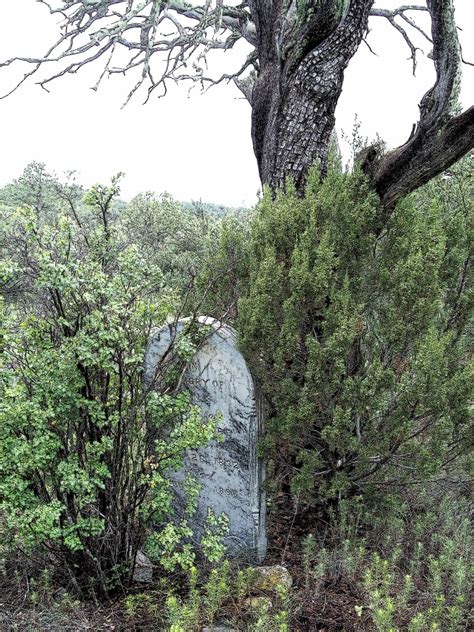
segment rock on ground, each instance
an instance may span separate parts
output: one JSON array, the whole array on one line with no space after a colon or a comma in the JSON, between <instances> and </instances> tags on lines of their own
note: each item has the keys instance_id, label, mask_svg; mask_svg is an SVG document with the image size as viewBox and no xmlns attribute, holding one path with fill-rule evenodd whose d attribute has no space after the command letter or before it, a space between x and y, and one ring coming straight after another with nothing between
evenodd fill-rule
<instances>
[{"instance_id":1,"label":"rock on ground","mask_svg":"<svg viewBox=\"0 0 474 632\"><path fill-rule=\"evenodd\" d=\"M273 591L279 587L290 588L292 584L292 578L288 570L284 567L280 565L274 565L276 566L258 567L255 568L255 579L254 590Z\"/></svg>"}]
</instances>

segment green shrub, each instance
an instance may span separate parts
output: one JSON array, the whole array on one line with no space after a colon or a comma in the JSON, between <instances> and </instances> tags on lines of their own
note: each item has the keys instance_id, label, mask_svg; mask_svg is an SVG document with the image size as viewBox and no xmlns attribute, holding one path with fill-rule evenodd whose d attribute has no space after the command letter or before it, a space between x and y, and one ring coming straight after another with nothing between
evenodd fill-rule
<instances>
[{"instance_id":1,"label":"green shrub","mask_svg":"<svg viewBox=\"0 0 474 632\"><path fill-rule=\"evenodd\" d=\"M21 251L15 263L29 280L29 305L10 303L3 309L0 387L0 526L3 545L34 548L55 568L66 570L78 591L92 589L105 594L130 576L138 549L143 545L149 526L156 526L158 536L167 532L160 542L164 565L189 564L194 560L192 549L180 540L190 532L186 520L169 533L172 492L166 472L180 466L185 450L206 444L215 433L215 420L203 420L198 408L192 405L186 393L173 390L175 372L182 370L194 347L191 333L186 344L177 345L175 363L167 368L159 367L152 385L145 388L142 379L144 349L152 328L161 324L179 308L175 292L164 289L162 271L142 258L137 245L127 245L112 205L119 191L117 179L110 187L96 186L84 197L91 219L85 227L74 214L59 211L50 221L41 220L36 208L18 208L10 215L9 234ZM10 270L8 260L1 270Z\"/></svg>"},{"instance_id":2,"label":"green shrub","mask_svg":"<svg viewBox=\"0 0 474 632\"><path fill-rule=\"evenodd\" d=\"M458 489L438 491L429 486L411 492L404 491L399 494L391 510L370 509L359 507L349 501L341 502L331 522L331 533L324 543L314 535L306 536L302 548L302 556L305 573L305 584L297 598L301 604L311 595L323 603L330 600L326 586L337 582L336 587L352 586L355 613L367 629L374 629L380 632L435 630L462 632L469 617L469 596L472 589L474 555L472 525L472 504Z\"/></svg>"},{"instance_id":3,"label":"green shrub","mask_svg":"<svg viewBox=\"0 0 474 632\"><path fill-rule=\"evenodd\" d=\"M424 503L434 521L432 525L426 524L420 529L420 519L405 513L406 525L402 532L403 549L399 563L392 559L384 559L376 552L366 562L363 582L367 600L366 606L371 614L376 629L382 632L399 629L402 623L407 630L448 630L452 632L459 632L464 629L469 613L469 595L472 587L473 541L470 520L471 508L468 503L450 494L445 496L438 508L433 499L425 498ZM418 551L416 567L411 565L410 551L414 545ZM414 573L403 573L406 568L414 569ZM419 540L414 542L414 533L418 534Z\"/></svg>"},{"instance_id":4,"label":"green shrub","mask_svg":"<svg viewBox=\"0 0 474 632\"><path fill-rule=\"evenodd\" d=\"M440 472L444 466L469 450L470 397L472 392L472 362L467 351L473 289L467 284L472 246L472 205L451 203L450 209L434 198L422 204L414 198L401 201L381 231L378 203L361 173L343 174L333 170L321 184L317 172L309 180L305 197L300 199L291 185L274 197L267 191L253 219L247 278L241 284L237 324L242 348L262 388L269 412L264 448L277 474L272 479L289 484L302 501L319 504L329 513L331 504L344 497L368 499L391 486L424 479Z\"/></svg>"},{"instance_id":5,"label":"green shrub","mask_svg":"<svg viewBox=\"0 0 474 632\"><path fill-rule=\"evenodd\" d=\"M288 595L285 586L277 585L276 590L271 596L259 594L255 587L255 571L251 568L240 569L232 568L229 561L224 561L205 574L192 567L188 571L188 585L183 594L170 593L166 599L166 630L170 632L188 632L201 630L203 626L213 627L224 621L239 630L251 632L288 632Z\"/></svg>"}]
</instances>

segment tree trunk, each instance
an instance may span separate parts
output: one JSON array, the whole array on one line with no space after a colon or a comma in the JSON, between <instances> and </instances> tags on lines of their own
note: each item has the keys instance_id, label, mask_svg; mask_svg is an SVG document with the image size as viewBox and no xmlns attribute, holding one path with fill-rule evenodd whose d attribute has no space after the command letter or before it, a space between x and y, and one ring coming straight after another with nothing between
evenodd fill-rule
<instances>
[{"instance_id":1,"label":"tree trunk","mask_svg":"<svg viewBox=\"0 0 474 632\"><path fill-rule=\"evenodd\" d=\"M265 95L271 92L270 108L268 114L264 108L256 106L253 112L253 140L262 182L268 184L273 188L283 187L285 180L288 176L292 177L298 190L303 191L307 172L312 165L319 164L322 171L325 172L330 137L335 124L334 113L342 87L342 69L327 61L318 62L312 58L301 64L296 72L287 77L279 77L274 70L260 81L257 94L261 92ZM278 89L272 90L277 75Z\"/></svg>"},{"instance_id":2,"label":"tree trunk","mask_svg":"<svg viewBox=\"0 0 474 632\"><path fill-rule=\"evenodd\" d=\"M299 2L288 0L249 0L249 6L256 30L256 45L259 67L250 100L252 107L252 140L262 182L275 190L284 186L286 178L291 177L299 193L303 194L308 171L314 164L325 174L331 136L335 123L335 110L342 88L344 71L364 37L374 0L326 0ZM432 23L433 59L437 76L436 83L425 95L420 104L420 119L408 141L400 147L382 156L375 146L364 151L362 165L381 200L383 207L389 214L399 200L446 169L469 151L474 146L474 107L457 116L453 116L460 79L462 59L456 28L452 0L426 0ZM384 15L384 11L373 9L373 15ZM385 221L387 213L380 220Z\"/></svg>"},{"instance_id":3,"label":"tree trunk","mask_svg":"<svg viewBox=\"0 0 474 632\"><path fill-rule=\"evenodd\" d=\"M309 3L289 14L288 2L278 0L267 3L253 3L263 5L258 9L253 7L257 33L257 48L259 55L260 70L252 93L252 138L262 183L275 189L284 186L285 178L292 177L298 190L302 193L310 166L318 165L324 175L326 168L330 139L335 123L335 110L342 88L344 70L357 49L367 29L368 16L373 0L354 0L346 10L343 3L332 0L324 0L318 4Z\"/></svg>"}]
</instances>

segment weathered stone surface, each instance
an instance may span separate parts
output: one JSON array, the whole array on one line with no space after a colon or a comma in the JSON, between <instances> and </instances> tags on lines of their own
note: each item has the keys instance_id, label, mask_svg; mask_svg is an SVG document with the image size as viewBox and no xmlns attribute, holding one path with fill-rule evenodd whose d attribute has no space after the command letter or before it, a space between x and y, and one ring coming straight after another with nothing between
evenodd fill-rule
<instances>
[{"instance_id":1,"label":"weathered stone surface","mask_svg":"<svg viewBox=\"0 0 474 632\"><path fill-rule=\"evenodd\" d=\"M267 611L272 610L273 604L270 598L265 596L253 596L255 597L250 597L245 600L244 605L251 610L258 611Z\"/></svg>"},{"instance_id":2,"label":"weathered stone surface","mask_svg":"<svg viewBox=\"0 0 474 632\"><path fill-rule=\"evenodd\" d=\"M204 416L220 415L219 431L223 440L211 442L207 447L190 451L181 471L173 475L178 495L177 512L184 506L184 495L180 488L186 473L191 473L199 480L201 487L197 511L191 525L196 535L194 543L198 544L209 508L217 515L225 512L230 522L229 535L224 539L229 555L263 559L266 551L265 508L265 497L262 487L264 474L263 465L257 457L257 442L262 429L262 417L258 399L253 381L242 354L237 350L235 333L232 329L213 319L202 317L198 323L210 327L210 333L190 364L185 375L184 384L190 391L193 402L201 407ZM158 364L169 349L176 335L172 326L166 326L153 334L148 346L145 363L145 380L150 380ZM176 328L178 333L187 321L179 321Z\"/></svg>"},{"instance_id":3,"label":"weathered stone surface","mask_svg":"<svg viewBox=\"0 0 474 632\"><path fill-rule=\"evenodd\" d=\"M292 578L288 570L284 567L280 565L273 566L264 566L255 568L255 577L254 590L272 591L276 590L279 586L289 589L292 584Z\"/></svg>"},{"instance_id":4,"label":"weathered stone surface","mask_svg":"<svg viewBox=\"0 0 474 632\"><path fill-rule=\"evenodd\" d=\"M151 583L153 576L153 568L152 564L146 555L142 551L138 551L137 553L133 575L133 580L137 582L146 583Z\"/></svg>"}]
</instances>

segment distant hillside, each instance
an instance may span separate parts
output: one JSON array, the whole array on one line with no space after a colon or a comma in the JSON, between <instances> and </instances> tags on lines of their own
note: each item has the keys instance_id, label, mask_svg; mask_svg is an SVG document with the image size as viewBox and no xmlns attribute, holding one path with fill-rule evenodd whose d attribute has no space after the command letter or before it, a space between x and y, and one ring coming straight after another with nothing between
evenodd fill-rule
<instances>
[{"instance_id":1,"label":"distant hillside","mask_svg":"<svg viewBox=\"0 0 474 632\"><path fill-rule=\"evenodd\" d=\"M180 201L182 208L188 211L190 211L198 215L212 214L218 217L222 217L226 215L237 215L246 214L249 209L244 207L231 207L221 204L192 200L194 201Z\"/></svg>"}]
</instances>

